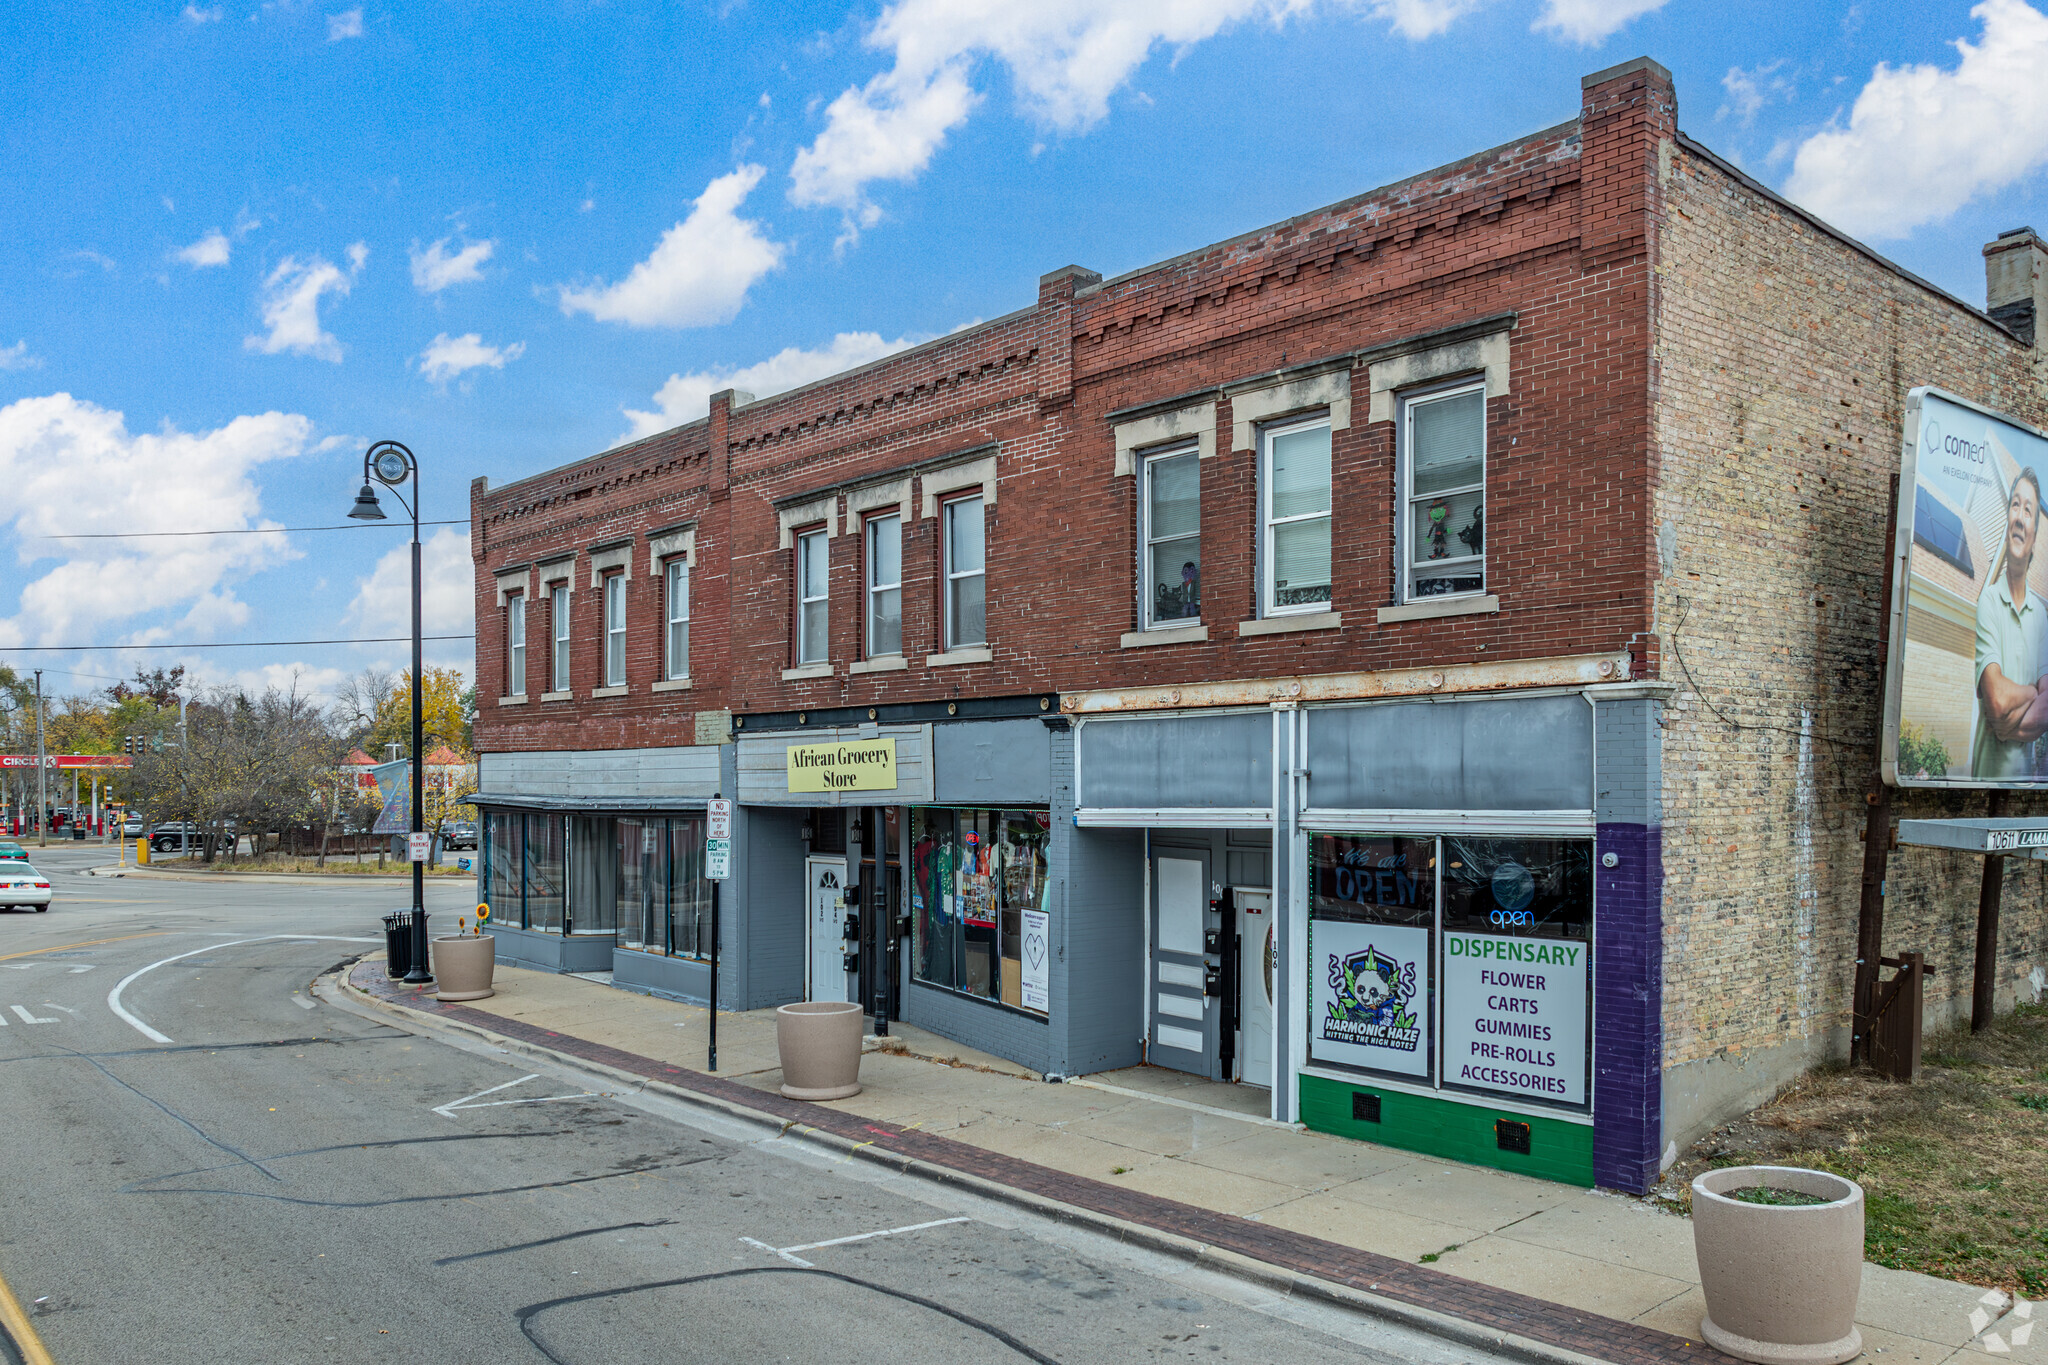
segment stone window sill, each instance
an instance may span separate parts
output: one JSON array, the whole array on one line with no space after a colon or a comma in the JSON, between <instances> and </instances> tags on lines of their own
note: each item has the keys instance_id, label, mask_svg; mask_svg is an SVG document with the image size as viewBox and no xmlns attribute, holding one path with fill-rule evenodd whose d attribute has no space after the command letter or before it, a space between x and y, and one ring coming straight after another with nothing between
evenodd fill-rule
<instances>
[{"instance_id":1,"label":"stone window sill","mask_svg":"<svg viewBox=\"0 0 2048 1365\"><path fill-rule=\"evenodd\" d=\"M574 693L570 691L561 691L559 692L549 692L541 694L539 698L540 702L545 703L574 701Z\"/></svg>"},{"instance_id":2,"label":"stone window sill","mask_svg":"<svg viewBox=\"0 0 2048 1365\"><path fill-rule=\"evenodd\" d=\"M1464 615L1497 613L1500 608L1498 596L1494 594L1477 594L1449 598L1425 599L1401 605L1379 608L1377 614L1377 624L1385 624L1407 621L1437 619Z\"/></svg>"},{"instance_id":3,"label":"stone window sill","mask_svg":"<svg viewBox=\"0 0 2048 1365\"><path fill-rule=\"evenodd\" d=\"M692 689L692 682L689 678L685 678L656 681L651 686L651 691L655 693L661 693L685 691Z\"/></svg>"},{"instance_id":4,"label":"stone window sill","mask_svg":"<svg viewBox=\"0 0 2048 1365\"><path fill-rule=\"evenodd\" d=\"M1240 637L1246 637L1341 628L1342 614L1331 611L1264 618L1240 622L1237 629Z\"/></svg>"},{"instance_id":5,"label":"stone window sill","mask_svg":"<svg viewBox=\"0 0 2048 1365\"><path fill-rule=\"evenodd\" d=\"M1210 638L1206 624L1152 629L1125 633L1120 638L1120 648L1129 649L1206 641Z\"/></svg>"},{"instance_id":6,"label":"stone window sill","mask_svg":"<svg viewBox=\"0 0 2048 1365\"><path fill-rule=\"evenodd\" d=\"M899 654L855 661L848 666L850 674L866 674L905 670L908 666L907 658Z\"/></svg>"},{"instance_id":7,"label":"stone window sill","mask_svg":"<svg viewBox=\"0 0 2048 1365\"><path fill-rule=\"evenodd\" d=\"M627 695L630 690L630 685L618 685L592 689L589 695L591 699L597 699L615 697Z\"/></svg>"},{"instance_id":8,"label":"stone window sill","mask_svg":"<svg viewBox=\"0 0 2048 1365\"><path fill-rule=\"evenodd\" d=\"M833 665L829 662L824 662L783 669L781 675L783 681L798 681L831 677L833 673Z\"/></svg>"},{"instance_id":9,"label":"stone window sill","mask_svg":"<svg viewBox=\"0 0 2048 1365\"><path fill-rule=\"evenodd\" d=\"M981 645L958 648L947 652L927 656L925 662L927 667L933 668L990 663L993 657L992 646Z\"/></svg>"},{"instance_id":10,"label":"stone window sill","mask_svg":"<svg viewBox=\"0 0 2048 1365\"><path fill-rule=\"evenodd\" d=\"M498 699L498 706L509 706L526 705L528 701L527 695L523 693L503 696Z\"/></svg>"}]
</instances>

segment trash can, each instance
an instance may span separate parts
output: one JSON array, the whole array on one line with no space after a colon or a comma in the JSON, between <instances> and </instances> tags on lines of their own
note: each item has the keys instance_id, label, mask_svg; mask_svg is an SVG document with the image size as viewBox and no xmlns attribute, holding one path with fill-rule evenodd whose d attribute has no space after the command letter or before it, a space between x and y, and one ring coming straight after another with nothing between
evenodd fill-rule
<instances>
[{"instance_id":1,"label":"trash can","mask_svg":"<svg viewBox=\"0 0 2048 1365\"><path fill-rule=\"evenodd\" d=\"M411 911L393 912L383 918L387 952L387 974L392 979L401 979L410 972L412 943Z\"/></svg>"},{"instance_id":2,"label":"trash can","mask_svg":"<svg viewBox=\"0 0 2048 1365\"><path fill-rule=\"evenodd\" d=\"M74 821L73 824L73 837L75 841L81 841L85 840L87 833L86 823Z\"/></svg>"}]
</instances>

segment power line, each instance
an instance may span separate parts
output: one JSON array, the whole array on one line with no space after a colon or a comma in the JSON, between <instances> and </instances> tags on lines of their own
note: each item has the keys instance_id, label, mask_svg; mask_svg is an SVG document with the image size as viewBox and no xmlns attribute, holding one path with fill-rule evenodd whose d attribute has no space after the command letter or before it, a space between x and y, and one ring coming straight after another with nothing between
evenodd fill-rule
<instances>
[{"instance_id":1,"label":"power line","mask_svg":"<svg viewBox=\"0 0 2048 1365\"><path fill-rule=\"evenodd\" d=\"M243 528L209 531L171 531L112 533L70 533L25 537L40 540L67 540L113 538L147 538L274 534L367 529L376 523L353 522L338 525L264 528ZM421 521L420 526L469 525L469 518ZM391 521L388 525L397 526L402 523Z\"/></svg>"},{"instance_id":2,"label":"power line","mask_svg":"<svg viewBox=\"0 0 2048 1365\"><path fill-rule=\"evenodd\" d=\"M114 645L26 646L0 647L0 653L17 652L88 652L110 650L187 650L269 647L288 647L382 643L410 643L412 636L341 639L250 641L238 642L178 643ZM422 641L474 640L474 634L450 634L445 635L422 636Z\"/></svg>"}]
</instances>

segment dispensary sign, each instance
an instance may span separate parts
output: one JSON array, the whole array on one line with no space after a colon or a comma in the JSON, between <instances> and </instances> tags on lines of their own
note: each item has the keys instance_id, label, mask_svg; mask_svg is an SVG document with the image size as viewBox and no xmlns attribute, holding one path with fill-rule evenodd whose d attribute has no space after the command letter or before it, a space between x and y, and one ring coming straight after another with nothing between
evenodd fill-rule
<instances>
[{"instance_id":1,"label":"dispensary sign","mask_svg":"<svg viewBox=\"0 0 2048 1365\"><path fill-rule=\"evenodd\" d=\"M1586 1103L1588 966L1586 943L1451 932L1445 934L1443 984L1444 1084L1575 1105Z\"/></svg>"},{"instance_id":2,"label":"dispensary sign","mask_svg":"<svg viewBox=\"0 0 2048 1365\"><path fill-rule=\"evenodd\" d=\"M897 788L895 738L880 738L813 745L790 745L787 750L787 790L792 793L858 790L893 790Z\"/></svg>"}]
</instances>

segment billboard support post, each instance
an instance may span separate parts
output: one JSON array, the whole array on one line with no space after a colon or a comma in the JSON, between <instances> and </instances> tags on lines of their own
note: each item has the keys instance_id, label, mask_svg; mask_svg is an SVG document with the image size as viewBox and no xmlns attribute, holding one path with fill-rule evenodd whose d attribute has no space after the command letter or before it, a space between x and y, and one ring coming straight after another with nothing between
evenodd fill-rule
<instances>
[{"instance_id":1,"label":"billboard support post","mask_svg":"<svg viewBox=\"0 0 2048 1365\"><path fill-rule=\"evenodd\" d=\"M1980 1034L1991 1025L1994 1015L1997 962L1996 957L2005 863L2003 856L1987 855L1984 860L1976 936L1971 1017L1971 1032ZM2008 792L1997 788L1989 794L1987 815L1994 820L2005 815Z\"/></svg>"},{"instance_id":2,"label":"billboard support post","mask_svg":"<svg viewBox=\"0 0 2048 1365\"><path fill-rule=\"evenodd\" d=\"M1878 974L1882 952L1883 899L1891 838L1891 787L1884 778L1885 741L1882 726L1867 798L1868 810L1864 841L1864 860L1859 911L1851 1047L1851 1064L1869 1063ZM1896 573L1898 527L1899 475L1892 475L1884 536L1879 655L1888 658L1895 596L1902 588Z\"/></svg>"}]
</instances>

